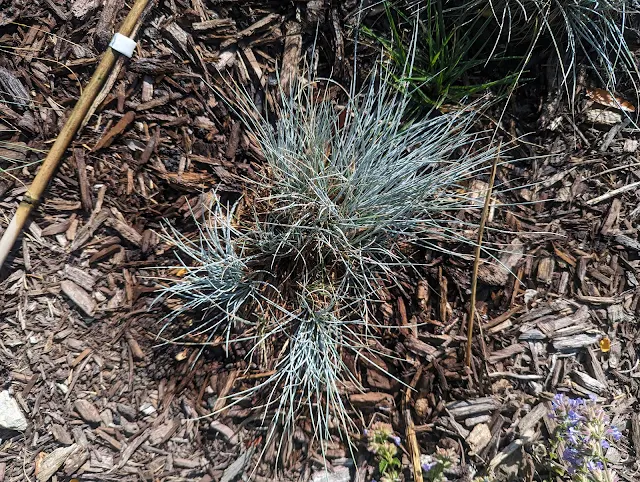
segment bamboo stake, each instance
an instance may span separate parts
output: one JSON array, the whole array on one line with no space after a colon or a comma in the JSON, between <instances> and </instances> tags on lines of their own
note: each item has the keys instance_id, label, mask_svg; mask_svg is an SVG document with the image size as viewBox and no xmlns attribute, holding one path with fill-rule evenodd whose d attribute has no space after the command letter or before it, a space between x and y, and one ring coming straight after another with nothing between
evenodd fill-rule
<instances>
[{"instance_id":1,"label":"bamboo stake","mask_svg":"<svg viewBox=\"0 0 640 482\"><path fill-rule=\"evenodd\" d=\"M498 151L493 163L484 203L482 214L480 222L475 250L475 259L473 267L471 286L471 297L470 301L468 325L467 330L466 362L467 368L471 366L473 332L474 320L476 315L475 310L478 272L480 260L482 242L484 230L489 210L491 195L493 190L501 146L499 142Z\"/></svg>"},{"instance_id":2,"label":"bamboo stake","mask_svg":"<svg viewBox=\"0 0 640 482\"><path fill-rule=\"evenodd\" d=\"M48 184L55 172L62 157L79 128L84 118L108 76L119 54L109 47L97 67L92 77L82 93L71 114L60 132L37 173L31 185L25 194L15 214L0 241L0 268L2 267L29 217L30 213L38 203ZM149 0L137 0L133 6L121 26L119 32L123 35L129 37L132 33Z\"/></svg>"}]
</instances>

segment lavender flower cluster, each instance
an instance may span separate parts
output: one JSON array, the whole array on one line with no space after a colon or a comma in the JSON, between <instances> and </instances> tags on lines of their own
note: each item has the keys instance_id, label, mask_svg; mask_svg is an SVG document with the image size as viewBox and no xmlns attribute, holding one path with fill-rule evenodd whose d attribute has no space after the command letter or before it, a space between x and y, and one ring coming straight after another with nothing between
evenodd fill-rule
<instances>
[{"instance_id":1,"label":"lavender flower cluster","mask_svg":"<svg viewBox=\"0 0 640 482\"><path fill-rule=\"evenodd\" d=\"M557 394L552 401L552 411L549 416L558 423L553 450L555 455L565 463L567 470L575 482L615 482L617 477L611 468L607 467L607 460L604 453L609 447L611 442L618 442L622 436L618 428L611 425L609 417L597 403L595 397L587 399L578 398L572 399L562 394Z\"/></svg>"}]
</instances>

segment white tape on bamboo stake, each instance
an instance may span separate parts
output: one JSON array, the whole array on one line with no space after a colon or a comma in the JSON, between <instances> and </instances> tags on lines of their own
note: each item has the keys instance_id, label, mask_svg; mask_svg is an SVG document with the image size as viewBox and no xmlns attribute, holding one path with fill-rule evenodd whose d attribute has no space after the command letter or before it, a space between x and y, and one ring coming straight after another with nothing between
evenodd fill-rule
<instances>
[{"instance_id":1,"label":"white tape on bamboo stake","mask_svg":"<svg viewBox=\"0 0 640 482\"><path fill-rule=\"evenodd\" d=\"M136 42L130 38L126 36L119 33L115 33L109 45L112 49L127 57L131 58L136 46Z\"/></svg>"}]
</instances>

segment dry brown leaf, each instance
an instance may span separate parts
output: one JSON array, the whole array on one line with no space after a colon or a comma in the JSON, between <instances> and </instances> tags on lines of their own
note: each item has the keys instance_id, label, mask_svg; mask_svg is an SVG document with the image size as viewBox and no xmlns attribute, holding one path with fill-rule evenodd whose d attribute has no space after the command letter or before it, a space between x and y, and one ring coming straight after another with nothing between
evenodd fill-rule
<instances>
[{"instance_id":1,"label":"dry brown leaf","mask_svg":"<svg viewBox=\"0 0 640 482\"><path fill-rule=\"evenodd\" d=\"M598 104L628 112L635 112L635 107L629 102L619 96L615 96L605 90L597 88L586 90L586 96Z\"/></svg>"}]
</instances>

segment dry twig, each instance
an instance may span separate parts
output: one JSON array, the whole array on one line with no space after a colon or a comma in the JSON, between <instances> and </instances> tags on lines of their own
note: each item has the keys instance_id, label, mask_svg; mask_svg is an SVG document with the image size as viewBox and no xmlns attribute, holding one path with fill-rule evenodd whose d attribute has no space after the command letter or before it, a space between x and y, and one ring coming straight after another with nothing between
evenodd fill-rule
<instances>
[{"instance_id":1,"label":"dry twig","mask_svg":"<svg viewBox=\"0 0 640 482\"><path fill-rule=\"evenodd\" d=\"M488 215L491 196L493 189L499 158L499 154L494 159L488 187L487 188L484 205L478 231L478 235L475 250L475 259L473 268L471 288L471 294L468 323L466 355L466 364L469 368L471 364L473 330L475 314L476 295L477 287L478 273L482 244L483 233ZM501 145L499 144L497 152L500 152Z\"/></svg>"}]
</instances>

